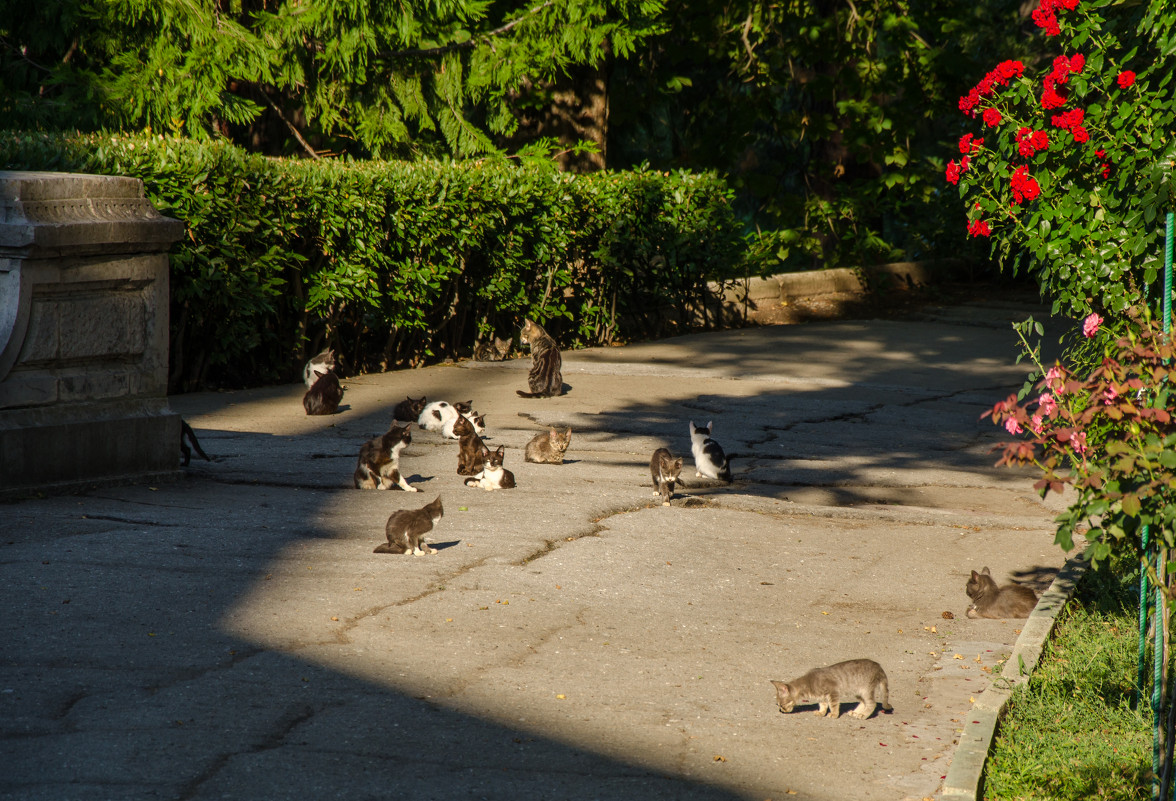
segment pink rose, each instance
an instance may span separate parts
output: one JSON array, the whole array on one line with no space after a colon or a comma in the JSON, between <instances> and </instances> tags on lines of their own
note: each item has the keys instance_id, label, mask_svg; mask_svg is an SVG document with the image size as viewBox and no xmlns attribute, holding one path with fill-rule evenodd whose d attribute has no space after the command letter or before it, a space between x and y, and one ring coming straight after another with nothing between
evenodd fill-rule
<instances>
[{"instance_id":1,"label":"pink rose","mask_svg":"<svg viewBox=\"0 0 1176 801\"><path fill-rule=\"evenodd\" d=\"M1087 436L1085 432L1080 431L1071 435L1070 442L1076 453L1083 454L1088 450L1087 441Z\"/></svg>"},{"instance_id":2,"label":"pink rose","mask_svg":"<svg viewBox=\"0 0 1176 801\"><path fill-rule=\"evenodd\" d=\"M1022 433L1022 428L1016 419L1012 417L1010 417L1005 420L1004 427L1009 433L1014 435Z\"/></svg>"},{"instance_id":3,"label":"pink rose","mask_svg":"<svg viewBox=\"0 0 1176 801\"><path fill-rule=\"evenodd\" d=\"M1083 334L1086 338L1091 338L1096 334L1104 320L1101 316L1096 313L1092 313L1085 318L1082 328Z\"/></svg>"}]
</instances>

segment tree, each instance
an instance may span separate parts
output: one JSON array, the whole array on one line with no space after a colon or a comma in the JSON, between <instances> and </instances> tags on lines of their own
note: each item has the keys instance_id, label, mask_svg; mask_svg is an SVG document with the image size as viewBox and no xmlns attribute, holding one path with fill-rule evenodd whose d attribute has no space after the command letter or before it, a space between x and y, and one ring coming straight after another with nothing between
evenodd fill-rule
<instances>
[{"instance_id":1,"label":"tree","mask_svg":"<svg viewBox=\"0 0 1176 801\"><path fill-rule=\"evenodd\" d=\"M534 0L527 4L511 0L439 0L433 3L327 0L218 0L210 4L177 0L110 0L106 2L5 0L0 7L0 108L9 126L149 129L201 138L222 134L263 151L344 152L362 156L407 156L432 153L464 155L494 151L496 139L516 132L520 112L517 103L525 87L552 83L578 65L598 66L609 52L626 56L642 38L659 29L660 0Z\"/></svg>"},{"instance_id":2,"label":"tree","mask_svg":"<svg viewBox=\"0 0 1176 801\"><path fill-rule=\"evenodd\" d=\"M915 3L904 0L788 0L778 3L670 0L664 15L675 23L666 33L647 39L630 58L618 60L613 85L610 152L614 167L647 160L657 167L684 166L722 170L739 192L748 226L774 233L765 238L783 264L795 268L852 265L962 251L966 243L958 224L961 214L946 201L940 177L944 163L943 143L962 134L962 122L945 113L992 50L1028 47L1016 42L1021 8L1015 0L937 0Z\"/></svg>"}]
</instances>

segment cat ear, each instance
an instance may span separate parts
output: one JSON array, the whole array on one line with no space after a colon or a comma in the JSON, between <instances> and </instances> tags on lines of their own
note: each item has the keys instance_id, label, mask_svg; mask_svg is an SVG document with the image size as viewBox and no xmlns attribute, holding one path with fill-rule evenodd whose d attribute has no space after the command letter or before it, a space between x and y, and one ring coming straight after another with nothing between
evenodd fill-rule
<instances>
[{"instance_id":1,"label":"cat ear","mask_svg":"<svg viewBox=\"0 0 1176 801\"><path fill-rule=\"evenodd\" d=\"M986 566L982 569L981 573L982 575L986 575L990 576L990 570L988 566Z\"/></svg>"},{"instance_id":2,"label":"cat ear","mask_svg":"<svg viewBox=\"0 0 1176 801\"><path fill-rule=\"evenodd\" d=\"M713 420L710 420L704 428L708 431L713 431Z\"/></svg>"},{"instance_id":3,"label":"cat ear","mask_svg":"<svg viewBox=\"0 0 1176 801\"><path fill-rule=\"evenodd\" d=\"M783 681L777 680L770 680L770 683L778 689L785 689L787 684Z\"/></svg>"},{"instance_id":4,"label":"cat ear","mask_svg":"<svg viewBox=\"0 0 1176 801\"><path fill-rule=\"evenodd\" d=\"M975 570L971 570L971 578L974 580L978 579L980 574L978 574Z\"/></svg>"}]
</instances>

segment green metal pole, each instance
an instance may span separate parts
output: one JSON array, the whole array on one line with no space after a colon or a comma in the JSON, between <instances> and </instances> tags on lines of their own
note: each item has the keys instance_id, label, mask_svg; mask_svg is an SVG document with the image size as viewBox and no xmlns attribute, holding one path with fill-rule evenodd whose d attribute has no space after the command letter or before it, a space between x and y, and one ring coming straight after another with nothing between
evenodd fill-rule
<instances>
[{"instance_id":1,"label":"green metal pole","mask_svg":"<svg viewBox=\"0 0 1176 801\"><path fill-rule=\"evenodd\" d=\"M1142 528L1142 541L1143 553L1140 564L1139 617L1138 662L1138 678L1137 685L1134 695L1134 705L1137 709L1146 689L1147 674L1146 669L1146 655L1147 639L1146 634L1150 597L1148 576L1146 570L1150 560L1148 555L1150 527L1145 524Z\"/></svg>"},{"instance_id":2,"label":"green metal pole","mask_svg":"<svg viewBox=\"0 0 1176 801\"><path fill-rule=\"evenodd\" d=\"M1172 302L1172 273L1173 251L1174 219L1175 213L1170 211L1166 214L1165 237L1164 286L1163 307L1163 330L1170 333L1172 324L1171 306Z\"/></svg>"}]
</instances>

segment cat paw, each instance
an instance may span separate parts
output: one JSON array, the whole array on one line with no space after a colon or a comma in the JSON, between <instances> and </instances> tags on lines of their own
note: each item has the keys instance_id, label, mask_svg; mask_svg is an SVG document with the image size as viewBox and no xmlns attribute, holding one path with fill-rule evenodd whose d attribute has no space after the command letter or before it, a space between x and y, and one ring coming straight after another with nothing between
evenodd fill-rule
<instances>
[{"instance_id":1,"label":"cat paw","mask_svg":"<svg viewBox=\"0 0 1176 801\"><path fill-rule=\"evenodd\" d=\"M662 504L664 506L670 506L671 504L669 500L664 500Z\"/></svg>"},{"instance_id":2,"label":"cat paw","mask_svg":"<svg viewBox=\"0 0 1176 801\"><path fill-rule=\"evenodd\" d=\"M414 492L418 492L422 491L413 486L407 484L403 486L404 491Z\"/></svg>"}]
</instances>

